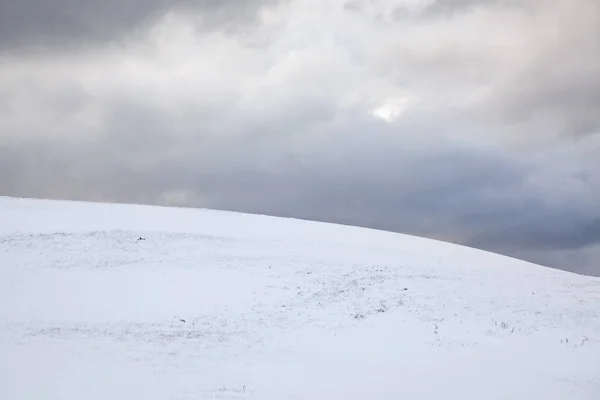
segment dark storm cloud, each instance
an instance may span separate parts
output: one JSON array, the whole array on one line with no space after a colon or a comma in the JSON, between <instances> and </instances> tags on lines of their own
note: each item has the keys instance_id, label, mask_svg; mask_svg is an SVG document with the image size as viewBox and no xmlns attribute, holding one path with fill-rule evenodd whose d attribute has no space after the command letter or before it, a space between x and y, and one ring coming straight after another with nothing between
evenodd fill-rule
<instances>
[{"instance_id":1,"label":"dark storm cloud","mask_svg":"<svg viewBox=\"0 0 600 400\"><path fill-rule=\"evenodd\" d=\"M52 48L95 44L118 40L137 29L147 27L169 11L177 11L197 15L202 18L202 25L208 28L218 27L231 28L254 19L258 10L265 4L274 3L279 0L246 1L242 0L1 0L0 5L0 51L19 47Z\"/></svg>"}]
</instances>

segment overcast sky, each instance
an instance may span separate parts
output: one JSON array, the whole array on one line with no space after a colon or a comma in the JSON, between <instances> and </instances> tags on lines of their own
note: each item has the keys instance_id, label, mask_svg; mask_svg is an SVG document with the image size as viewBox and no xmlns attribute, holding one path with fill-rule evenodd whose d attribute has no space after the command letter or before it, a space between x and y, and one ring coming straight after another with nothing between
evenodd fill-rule
<instances>
[{"instance_id":1,"label":"overcast sky","mask_svg":"<svg viewBox=\"0 0 600 400\"><path fill-rule=\"evenodd\" d=\"M0 195L208 207L337 222L372 227L452 241L575 272L600 275L600 2L593 0L179 0L0 0Z\"/></svg>"}]
</instances>

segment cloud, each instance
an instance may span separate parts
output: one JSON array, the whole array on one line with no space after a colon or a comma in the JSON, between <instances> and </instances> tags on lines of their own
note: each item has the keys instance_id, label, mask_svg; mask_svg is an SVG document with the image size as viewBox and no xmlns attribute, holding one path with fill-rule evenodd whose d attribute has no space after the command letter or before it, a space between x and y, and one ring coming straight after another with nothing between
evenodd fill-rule
<instances>
[{"instance_id":1,"label":"cloud","mask_svg":"<svg viewBox=\"0 0 600 400\"><path fill-rule=\"evenodd\" d=\"M595 86L600 80L598 49L594 46L596 2L586 0L547 2L531 0L521 2L339 1L301 0L272 3L205 2L194 6L184 2L151 2L113 18L109 12L93 12L107 31L75 31L68 24L51 34L56 52L7 51L0 59L0 194L210 207L354 224L444 239L525 258L561 268L597 274L600 210L600 160L599 112ZM34 33L15 29L4 43L6 49L49 43L39 38L51 25L40 25ZM72 12L76 21L100 5L82 2ZM78 32L77 51L64 52ZM206 15L219 22L206 29ZM63 13L72 8L62 5L51 11ZM232 29L250 22L253 29ZM117 39L119 46L98 44Z\"/></svg>"},{"instance_id":2,"label":"cloud","mask_svg":"<svg viewBox=\"0 0 600 400\"><path fill-rule=\"evenodd\" d=\"M257 12L266 4L274 4L271 0L254 1L226 0L104 0L100 1L92 0L4 0L0 5L0 50L8 51L16 47L57 48L97 44L104 44L108 42L121 40L125 36L147 28L169 13L195 14L197 25L206 29L225 28L231 29L255 21Z\"/></svg>"},{"instance_id":3,"label":"cloud","mask_svg":"<svg viewBox=\"0 0 600 400\"><path fill-rule=\"evenodd\" d=\"M569 2L564 1L554 2L550 5L543 2L537 2L532 12L539 16L530 30L531 41L526 47L529 51L522 53L518 67L506 75L499 85L491 90L482 106L490 111L499 113L505 121L512 122L526 121L535 118L550 118L554 120L561 135L578 135L599 133L600 98L598 78L600 74L600 49L597 44L600 39L600 4L594 1L582 0Z\"/></svg>"}]
</instances>

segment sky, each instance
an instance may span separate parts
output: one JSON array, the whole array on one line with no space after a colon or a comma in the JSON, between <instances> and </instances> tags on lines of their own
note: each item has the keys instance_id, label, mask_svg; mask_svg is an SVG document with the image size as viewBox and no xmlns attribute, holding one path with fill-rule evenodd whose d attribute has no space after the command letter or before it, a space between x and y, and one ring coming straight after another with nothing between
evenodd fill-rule
<instances>
[{"instance_id":1,"label":"sky","mask_svg":"<svg viewBox=\"0 0 600 400\"><path fill-rule=\"evenodd\" d=\"M0 195L214 208L357 225L450 241L578 273L600 275L600 3L596 0L133 0L0 0Z\"/></svg>"}]
</instances>

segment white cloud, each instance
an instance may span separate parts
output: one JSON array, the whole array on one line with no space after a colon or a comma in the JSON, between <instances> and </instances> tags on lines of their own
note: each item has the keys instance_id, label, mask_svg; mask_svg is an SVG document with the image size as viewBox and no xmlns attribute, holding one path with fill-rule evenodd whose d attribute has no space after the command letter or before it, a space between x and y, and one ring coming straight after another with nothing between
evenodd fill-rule
<instances>
[{"instance_id":1,"label":"white cloud","mask_svg":"<svg viewBox=\"0 0 600 400\"><path fill-rule=\"evenodd\" d=\"M388 122L392 122L399 117L406 111L409 106L410 100L407 98L399 97L394 98L387 98L379 105L373 110L373 115Z\"/></svg>"}]
</instances>

